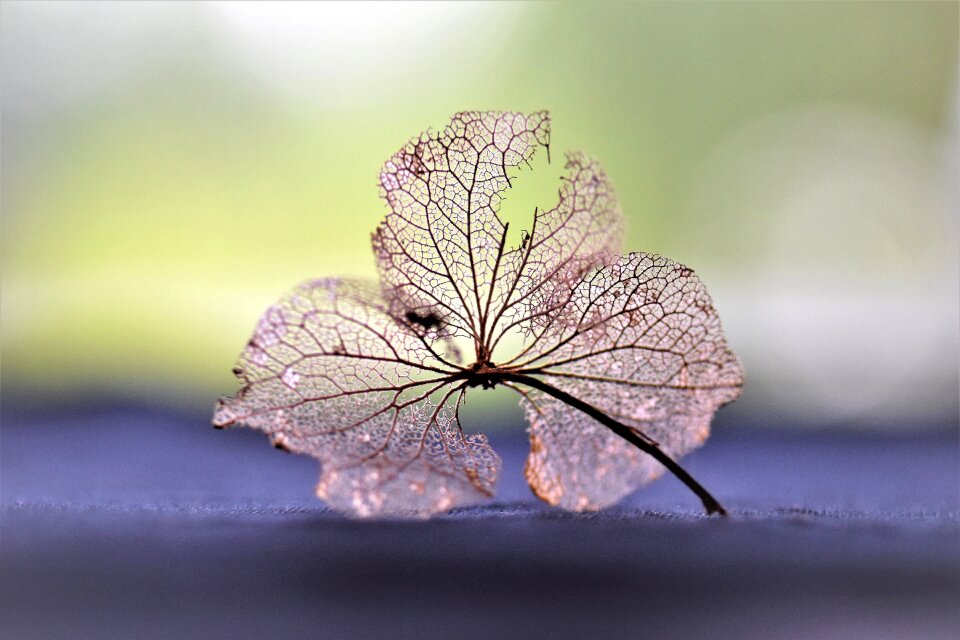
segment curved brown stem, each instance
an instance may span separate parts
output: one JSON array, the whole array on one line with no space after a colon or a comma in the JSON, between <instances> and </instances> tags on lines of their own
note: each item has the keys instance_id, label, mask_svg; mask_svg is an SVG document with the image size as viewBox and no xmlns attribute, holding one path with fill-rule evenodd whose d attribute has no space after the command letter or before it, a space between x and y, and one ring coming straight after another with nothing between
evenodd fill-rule
<instances>
[{"instance_id":1,"label":"curved brown stem","mask_svg":"<svg viewBox=\"0 0 960 640\"><path fill-rule=\"evenodd\" d=\"M700 498L708 515L715 513L722 515L727 515L726 509L701 485L675 461L662 450L657 443L624 424L612 418L595 407L558 388L553 386L534 376L517 373L504 372L501 376L501 380L522 384L543 392L583 412L610 429L615 433L654 458L662 464Z\"/></svg>"}]
</instances>

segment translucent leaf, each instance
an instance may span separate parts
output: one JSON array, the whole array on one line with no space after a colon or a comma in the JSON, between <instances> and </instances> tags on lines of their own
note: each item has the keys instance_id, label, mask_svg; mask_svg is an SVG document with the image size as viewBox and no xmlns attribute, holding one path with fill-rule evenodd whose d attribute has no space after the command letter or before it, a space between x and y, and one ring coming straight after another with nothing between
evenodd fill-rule
<instances>
[{"instance_id":1,"label":"translucent leaf","mask_svg":"<svg viewBox=\"0 0 960 640\"><path fill-rule=\"evenodd\" d=\"M434 336L393 319L377 293L358 283L321 279L300 286L265 312L235 371L245 384L236 398L220 401L213 422L221 427L239 423L269 433L277 446L294 452L309 454L323 462L317 493L335 508L361 516L392 514L426 515L492 496L500 462L483 435L462 435L456 413L463 391L452 384L443 362L433 351Z\"/></svg>"},{"instance_id":2,"label":"translucent leaf","mask_svg":"<svg viewBox=\"0 0 960 640\"><path fill-rule=\"evenodd\" d=\"M504 274L496 297L498 312L493 321L493 346L510 331L519 329L528 333L545 323L566 305L574 288L586 270L615 258L619 252L624 224L618 201L612 186L598 162L579 152L567 154L566 171L559 193L559 201L555 208L535 214L531 232L524 236L520 247L510 252L504 259Z\"/></svg>"},{"instance_id":3,"label":"translucent leaf","mask_svg":"<svg viewBox=\"0 0 960 640\"><path fill-rule=\"evenodd\" d=\"M373 243L385 292L398 312L432 313L442 317L456 334L484 342L485 319L491 312L491 298L505 249L505 226L496 215L502 193L510 183L509 170L530 159L538 145L549 144L549 120L545 112L530 114L487 112L466 112L455 115L448 127L438 134L425 133L405 146L384 165L380 175L381 194L391 210L374 234Z\"/></svg>"},{"instance_id":4,"label":"translucent leaf","mask_svg":"<svg viewBox=\"0 0 960 640\"><path fill-rule=\"evenodd\" d=\"M579 282L563 309L555 313L534 334L520 368L540 375L550 383L652 439L671 457L678 457L703 444L715 410L737 397L743 380L739 362L726 345L717 315L703 284L691 270L666 258L636 252L594 271ZM530 422L531 450L526 476L536 494L548 502L573 510L598 509L613 503L662 472L661 465L588 416L534 389L522 401Z\"/></svg>"},{"instance_id":5,"label":"translucent leaf","mask_svg":"<svg viewBox=\"0 0 960 640\"><path fill-rule=\"evenodd\" d=\"M361 516L385 514L426 515L491 496L500 463L483 436L464 436L456 412L468 389L506 385L519 392L530 423L531 452L525 473L535 493L545 501L574 511L606 507L660 473L664 464L702 499L708 512L724 512L719 503L673 460L703 443L715 410L736 398L743 380L739 362L726 345L717 315L703 286L691 270L667 259L643 254L619 255L623 221L611 182L596 161L581 153L569 153L556 207L537 211L518 246L507 246L507 226L496 216L500 201L512 178L508 173L549 142L550 122L546 113L463 112L439 134L424 133L395 154L380 171L381 192L390 210L372 238L381 277L380 292L355 283L327 279L306 283L265 312L235 371L244 385L236 398L222 400L213 419L216 426L245 425L268 432L278 446L317 457L323 468L317 493L338 509ZM508 353L501 341L513 333L526 339L519 352ZM469 340L476 358L465 362L456 341Z\"/></svg>"}]
</instances>

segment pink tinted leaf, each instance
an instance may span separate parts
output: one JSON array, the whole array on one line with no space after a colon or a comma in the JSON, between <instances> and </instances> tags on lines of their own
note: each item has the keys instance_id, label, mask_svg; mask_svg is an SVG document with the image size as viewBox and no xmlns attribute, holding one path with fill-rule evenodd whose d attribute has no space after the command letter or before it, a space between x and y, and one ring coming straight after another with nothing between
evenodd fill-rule
<instances>
[{"instance_id":1,"label":"pink tinted leaf","mask_svg":"<svg viewBox=\"0 0 960 640\"><path fill-rule=\"evenodd\" d=\"M743 380L739 362L726 345L717 315L703 286L691 270L667 259L643 254L619 255L623 220L612 184L598 163L582 153L569 153L556 207L538 212L517 246L507 246L507 226L497 216L500 199L510 184L509 170L527 161L538 146L549 144L550 122L546 113L463 112L439 134L424 133L393 156L380 172L381 193L391 209L372 237L381 278L380 293L355 283L330 280L307 282L265 312L235 371L245 385L236 398L222 400L213 419L217 426L241 424L268 432L278 446L317 457L323 467L317 493L338 509L361 516L387 514L426 515L490 496L501 463L482 435L464 436L456 413L467 389L504 384L519 392L530 423L531 450L525 473L534 493L551 504L578 511L606 507L667 468L701 498L708 513L724 513L723 507L673 459L703 443L715 410L738 396ZM476 360L463 362L457 339L471 342ZM511 353L502 338L519 333L526 343Z\"/></svg>"},{"instance_id":2,"label":"pink tinted leaf","mask_svg":"<svg viewBox=\"0 0 960 640\"><path fill-rule=\"evenodd\" d=\"M386 515L427 515L459 505L472 503L492 495L500 463L484 436L462 434L456 412L463 390L452 383L436 332L396 321L376 292L359 283L320 279L303 284L270 308L262 317L235 371L245 385L235 398L221 400L214 417L215 426L245 425L268 433L277 446L321 460L321 478L316 492L335 508L359 516Z\"/></svg>"},{"instance_id":3,"label":"pink tinted leaf","mask_svg":"<svg viewBox=\"0 0 960 640\"><path fill-rule=\"evenodd\" d=\"M385 164L380 174L381 194L391 209L372 237L385 294L396 312L433 313L444 319L454 334L483 341L487 316L501 257L504 251L505 227L496 215L502 193L510 184L509 170L528 160L538 146L549 144L549 119L545 111L527 115L498 112L464 112L456 115L440 134L425 133L405 146Z\"/></svg>"},{"instance_id":4,"label":"pink tinted leaf","mask_svg":"<svg viewBox=\"0 0 960 640\"><path fill-rule=\"evenodd\" d=\"M703 284L691 270L666 258L635 252L586 275L574 289L565 307L536 330L519 368L586 402L659 444L660 449L672 457L681 456L705 442L714 411L738 397L743 377L738 360L727 347L718 318ZM534 389L522 401L530 423L531 449L526 476L536 494L546 501L573 510L598 509L613 503L662 472L661 465L591 418Z\"/></svg>"},{"instance_id":5,"label":"pink tinted leaf","mask_svg":"<svg viewBox=\"0 0 960 640\"><path fill-rule=\"evenodd\" d=\"M607 175L597 161L579 152L567 153L566 172L559 193L559 202L553 209L536 212L530 233L525 235L520 247L507 254L504 259L505 267L496 299L499 310L494 317L493 344L513 330L521 329L527 332L540 325L566 304L571 292L587 269L615 258L620 249L624 223L618 200Z\"/></svg>"}]
</instances>

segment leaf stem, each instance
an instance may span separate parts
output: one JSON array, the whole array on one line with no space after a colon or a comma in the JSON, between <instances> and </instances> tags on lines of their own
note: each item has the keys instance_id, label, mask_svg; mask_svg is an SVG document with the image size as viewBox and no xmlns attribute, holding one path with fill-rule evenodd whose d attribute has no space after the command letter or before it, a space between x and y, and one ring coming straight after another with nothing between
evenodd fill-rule
<instances>
[{"instance_id":1,"label":"leaf stem","mask_svg":"<svg viewBox=\"0 0 960 640\"><path fill-rule=\"evenodd\" d=\"M503 372L501 380L522 384L543 392L583 412L641 450L654 458L662 464L700 498L708 515L716 513L724 516L728 514L719 502L683 468L660 448L658 444L645 435L614 419L595 407L536 377L519 373Z\"/></svg>"}]
</instances>

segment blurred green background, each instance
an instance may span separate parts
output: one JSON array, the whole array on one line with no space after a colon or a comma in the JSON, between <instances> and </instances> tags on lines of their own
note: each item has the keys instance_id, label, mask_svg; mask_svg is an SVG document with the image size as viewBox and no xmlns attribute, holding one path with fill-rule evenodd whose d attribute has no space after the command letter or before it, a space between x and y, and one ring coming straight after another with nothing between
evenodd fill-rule
<instances>
[{"instance_id":1,"label":"blurred green background","mask_svg":"<svg viewBox=\"0 0 960 640\"><path fill-rule=\"evenodd\" d=\"M553 164L539 156L508 197L503 214L522 221L535 207L554 204L563 150L581 148L603 160L619 191L629 223L626 248L662 253L696 268L713 294L731 342L747 367L748 385L735 411L774 424L907 426L958 417L958 3L714 3L574 4L38 3L2 3L2 381L5 399L136 398L202 408L236 387L230 368L263 309L297 281L325 275L375 276L368 237L384 213L375 178L382 162L408 138L464 109L552 110Z\"/></svg>"}]
</instances>

